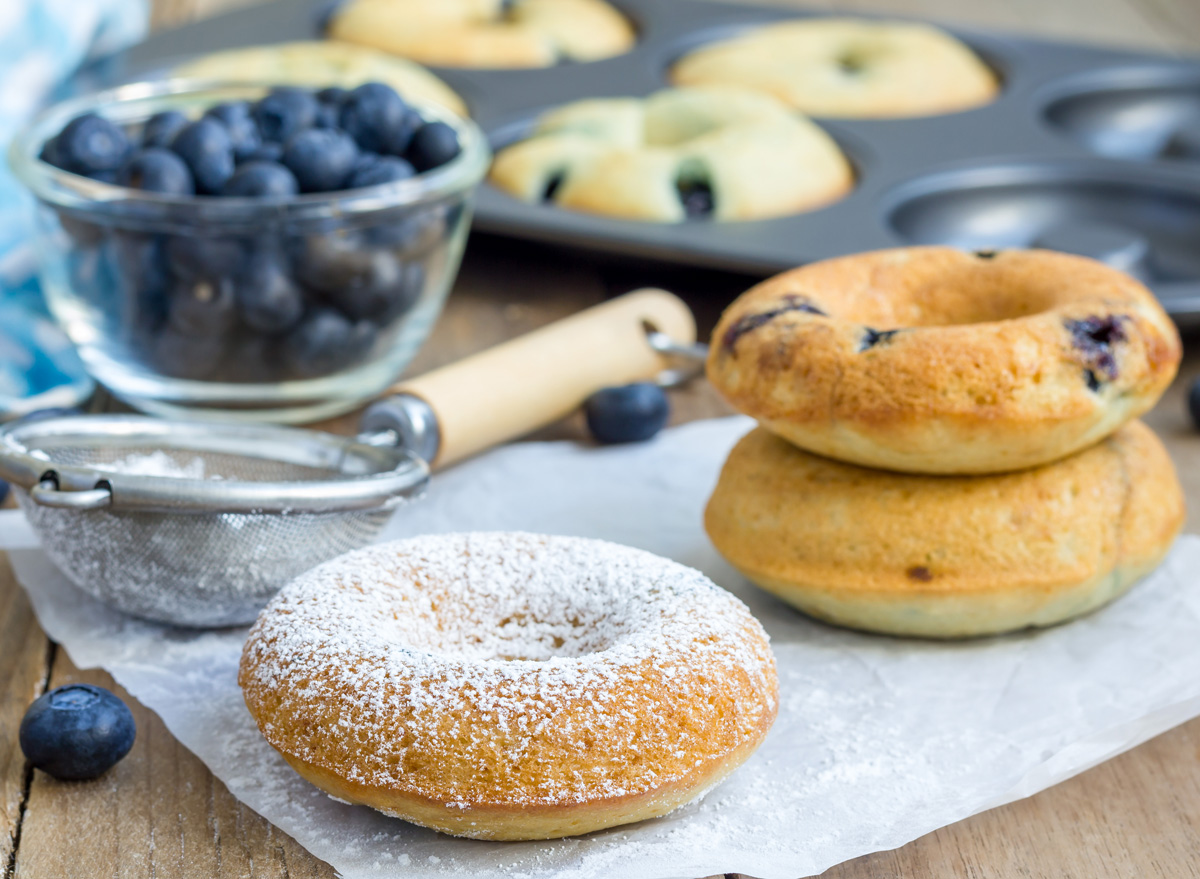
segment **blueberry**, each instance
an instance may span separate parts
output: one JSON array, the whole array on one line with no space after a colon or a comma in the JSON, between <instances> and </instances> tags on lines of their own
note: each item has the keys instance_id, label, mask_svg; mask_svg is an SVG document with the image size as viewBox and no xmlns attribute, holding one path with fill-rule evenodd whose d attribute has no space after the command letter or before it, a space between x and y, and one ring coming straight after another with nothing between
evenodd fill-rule
<instances>
[{"instance_id":1,"label":"blueberry","mask_svg":"<svg viewBox=\"0 0 1200 879\"><path fill-rule=\"evenodd\" d=\"M10 488L8 483L0 479L0 504L3 504L8 497Z\"/></svg>"},{"instance_id":2,"label":"blueberry","mask_svg":"<svg viewBox=\"0 0 1200 879\"><path fill-rule=\"evenodd\" d=\"M232 279L218 277L191 281L178 281L170 288L168 302L168 325L178 332L190 337L211 337L221 335L232 327L236 318L236 301Z\"/></svg>"},{"instance_id":3,"label":"blueberry","mask_svg":"<svg viewBox=\"0 0 1200 879\"><path fill-rule=\"evenodd\" d=\"M692 218L709 216L715 211L715 194L709 181L696 179L681 179L676 182L677 195L687 217Z\"/></svg>"},{"instance_id":4,"label":"blueberry","mask_svg":"<svg viewBox=\"0 0 1200 879\"><path fill-rule=\"evenodd\" d=\"M135 152L118 172L117 181L122 185L152 192L176 195L190 195L195 193L195 184L188 166L178 155L165 148L153 147Z\"/></svg>"},{"instance_id":5,"label":"blueberry","mask_svg":"<svg viewBox=\"0 0 1200 879\"><path fill-rule=\"evenodd\" d=\"M171 142L171 149L181 157L188 166L194 178L197 192L201 194L217 194L233 172L235 164L234 159L233 144L228 131L222 123L215 119L207 117L185 125Z\"/></svg>"},{"instance_id":6,"label":"blueberry","mask_svg":"<svg viewBox=\"0 0 1200 879\"><path fill-rule=\"evenodd\" d=\"M258 148L252 153L244 157L241 162L267 161L277 163L281 161L283 153L283 145L273 141L263 141Z\"/></svg>"},{"instance_id":7,"label":"blueberry","mask_svg":"<svg viewBox=\"0 0 1200 879\"><path fill-rule=\"evenodd\" d=\"M288 139L299 132L312 127L315 123L320 103L309 90L297 87L282 87L274 89L254 106L253 113L263 140L285 143Z\"/></svg>"},{"instance_id":8,"label":"blueberry","mask_svg":"<svg viewBox=\"0 0 1200 879\"><path fill-rule=\"evenodd\" d=\"M308 239L295 261L295 273L309 286L317 290L352 319L371 320L382 325L407 310L419 296L424 284L424 274L418 263L400 260L392 251L365 247L357 236L327 235Z\"/></svg>"},{"instance_id":9,"label":"blueberry","mask_svg":"<svg viewBox=\"0 0 1200 879\"><path fill-rule=\"evenodd\" d=\"M728 352L733 353L739 339L744 335L759 328L782 315L795 312L824 317L828 314L801 294L786 294L783 298L783 304L768 311L744 315L725 331L721 341L722 347Z\"/></svg>"},{"instance_id":10,"label":"blueberry","mask_svg":"<svg viewBox=\"0 0 1200 879\"><path fill-rule=\"evenodd\" d=\"M194 280L237 275L242 269L246 256L244 245L239 239L200 237L178 235L169 237L166 247L167 264L172 274L184 280Z\"/></svg>"},{"instance_id":11,"label":"blueberry","mask_svg":"<svg viewBox=\"0 0 1200 879\"><path fill-rule=\"evenodd\" d=\"M279 355L280 342L276 336L249 331L235 337L227 349L221 368L216 375L222 380L236 382L272 382L287 379L286 368Z\"/></svg>"},{"instance_id":12,"label":"blueberry","mask_svg":"<svg viewBox=\"0 0 1200 879\"><path fill-rule=\"evenodd\" d=\"M1193 423L1197 429L1200 429L1200 379L1196 379L1190 387L1188 397L1188 407Z\"/></svg>"},{"instance_id":13,"label":"blueberry","mask_svg":"<svg viewBox=\"0 0 1200 879\"><path fill-rule=\"evenodd\" d=\"M364 241L371 245L385 247L402 256L411 256L425 253L442 240L446 229L446 219L443 213L437 210L423 209L390 219L383 219L362 232Z\"/></svg>"},{"instance_id":14,"label":"blueberry","mask_svg":"<svg viewBox=\"0 0 1200 879\"><path fill-rule=\"evenodd\" d=\"M35 700L26 713L19 728L19 740L22 751L33 766L60 780L80 780L98 777L122 759L132 747L136 733L134 718L126 705L108 690L88 684L70 684L50 691Z\"/></svg>"},{"instance_id":15,"label":"blueberry","mask_svg":"<svg viewBox=\"0 0 1200 879\"><path fill-rule=\"evenodd\" d=\"M168 326L149 340L148 345L152 362L159 371L167 375L183 379L202 380L210 378L227 358L224 336L194 336Z\"/></svg>"},{"instance_id":16,"label":"blueberry","mask_svg":"<svg viewBox=\"0 0 1200 879\"><path fill-rule=\"evenodd\" d=\"M154 333L166 319L167 292L170 282L164 245L161 237L116 231L112 236L109 246L113 253L117 283L123 302L121 312L124 316L127 331L134 333Z\"/></svg>"},{"instance_id":17,"label":"blueberry","mask_svg":"<svg viewBox=\"0 0 1200 879\"><path fill-rule=\"evenodd\" d=\"M422 293L425 277L423 265L418 262L403 262L386 252L374 251L372 262L379 267L369 283L361 286L348 286L339 292L337 303L341 310L353 318L370 320L382 327L387 325L410 309L416 302Z\"/></svg>"},{"instance_id":18,"label":"blueberry","mask_svg":"<svg viewBox=\"0 0 1200 879\"><path fill-rule=\"evenodd\" d=\"M387 142L385 152L400 157L405 156L410 148L416 133L423 125L423 121L416 111L409 111L405 124L394 129Z\"/></svg>"},{"instance_id":19,"label":"blueberry","mask_svg":"<svg viewBox=\"0 0 1200 879\"><path fill-rule=\"evenodd\" d=\"M315 94L318 101L325 104L336 105L340 105L350 93L349 89L338 86L330 86L320 90Z\"/></svg>"},{"instance_id":20,"label":"blueberry","mask_svg":"<svg viewBox=\"0 0 1200 879\"><path fill-rule=\"evenodd\" d=\"M295 324L301 317L304 307L303 291L293 280L279 260L269 253L261 251L252 256L246 270L237 280L235 288L236 299L244 324L263 333L278 333L286 330Z\"/></svg>"},{"instance_id":21,"label":"blueberry","mask_svg":"<svg viewBox=\"0 0 1200 879\"><path fill-rule=\"evenodd\" d=\"M194 337L211 337L223 334L235 324L237 313L233 279L240 273L245 262L245 251L238 240L176 236L169 239L166 248L167 264L174 279L167 291L167 323L180 333Z\"/></svg>"},{"instance_id":22,"label":"blueberry","mask_svg":"<svg viewBox=\"0 0 1200 879\"><path fill-rule=\"evenodd\" d=\"M72 120L55 139L54 153L60 167L79 174L92 175L116 171L124 161L130 149L129 139L121 129L110 121L95 114L86 114Z\"/></svg>"},{"instance_id":23,"label":"blueberry","mask_svg":"<svg viewBox=\"0 0 1200 879\"><path fill-rule=\"evenodd\" d=\"M406 153L406 157L419 172L427 171L447 163L459 154L460 148L456 134L450 126L441 122L432 122L423 125L416 131Z\"/></svg>"},{"instance_id":24,"label":"blueberry","mask_svg":"<svg viewBox=\"0 0 1200 879\"><path fill-rule=\"evenodd\" d=\"M665 426L669 416L669 402L666 394L658 385L651 383L636 383L620 387L606 388L595 393L585 403L585 412L588 428L595 439L602 443L623 443L644 441L654 436Z\"/></svg>"},{"instance_id":25,"label":"blueberry","mask_svg":"<svg viewBox=\"0 0 1200 879\"><path fill-rule=\"evenodd\" d=\"M299 183L301 192L320 192L340 189L348 178L354 166L358 152L355 142L346 134L340 131L328 129L309 129L296 135L286 143L282 161L292 172Z\"/></svg>"},{"instance_id":26,"label":"blueberry","mask_svg":"<svg viewBox=\"0 0 1200 879\"><path fill-rule=\"evenodd\" d=\"M316 117L314 121L314 128L334 129L339 127L339 122L340 110L338 106L330 104L322 103L319 105Z\"/></svg>"},{"instance_id":27,"label":"blueberry","mask_svg":"<svg viewBox=\"0 0 1200 879\"><path fill-rule=\"evenodd\" d=\"M338 312L327 308L318 308L309 314L284 340L283 355L288 365L298 374L309 377L323 375L342 369L364 356L374 341L374 326L367 322L353 323Z\"/></svg>"},{"instance_id":28,"label":"blueberry","mask_svg":"<svg viewBox=\"0 0 1200 879\"><path fill-rule=\"evenodd\" d=\"M180 130L187 125L189 121L188 117L178 110L168 110L157 113L148 119L143 128L142 135L142 147L168 147Z\"/></svg>"},{"instance_id":29,"label":"blueberry","mask_svg":"<svg viewBox=\"0 0 1200 879\"><path fill-rule=\"evenodd\" d=\"M295 195L300 190L296 178L288 168L276 162L254 160L241 164L222 189L222 194L228 196L285 198Z\"/></svg>"},{"instance_id":30,"label":"blueberry","mask_svg":"<svg viewBox=\"0 0 1200 879\"><path fill-rule=\"evenodd\" d=\"M405 160L394 156L381 156L373 154L361 154L346 184L348 189L379 185L407 179L415 175L415 170L411 164Z\"/></svg>"},{"instance_id":31,"label":"blueberry","mask_svg":"<svg viewBox=\"0 0 1200 879\"><path fill-rule=\"evenodd\" d=\"M393 88L382 83L374 82L361 85L351 91L343 100L340 107L340 127L355 140L361 149L379 153L391 151L399 140L405 142L412 137L413 124L412 120L413 112Z\"/></svg>"},{"instance_id":32,"label":"blueberry","mask_svg":"<svg viewBox=\"0 0 1200 879\"><path fill-rule=\"evenodd\" d=\"M216 105L208 109L204 115L219 121L226 127L233 145L235 160L242 161L255 152L262 143L262 139L252 115L249 103L242 101L235 101Z\"/></svg>"}]
</instances>

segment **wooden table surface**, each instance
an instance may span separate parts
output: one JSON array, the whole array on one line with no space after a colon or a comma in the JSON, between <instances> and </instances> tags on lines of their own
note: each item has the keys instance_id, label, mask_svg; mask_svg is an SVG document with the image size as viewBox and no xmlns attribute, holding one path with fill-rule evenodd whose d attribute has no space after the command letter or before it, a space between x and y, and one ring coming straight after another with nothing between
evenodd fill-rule
<instances>
[{"instance_id":1,"label":"wooden table surface","mask_svg":"<svg viewBox=\"0 0 1200 879\"><path fill-rule=\"evenodd\" d=\"M78 680L116 687L106 673L80 670L40 630L4 556L0 557L0 878L63 879L70 877L332 877L333 871L255 813L239 804L193 755L176 742L157 717L124 694L138 722L138 738L130 755L100 781L64 784L27 768L17 744L18 723L27 705L47 688ZM941 829L894 851L873 854L834 868L824 875L839 879L960 877L1200 877L1200 722L1199 718L1041 794ZM412 371L417 372L472 352L639 285L656 284L675 290L691 302L706 334L723 306L749 283L748 278L606 260L493 238L474 238L447 309ZM867 9L931 17L1012 31L1170 51L1200 50L1200 0L837 0L809 5L830 10ZM1183 401L1186 384L1200 373L1200 344L1192 343L1179 380L1148 420L1165 440L1177 464L1193 510L1200 510L1200 436L1189 429ZM673 394L675 423L728 412L703 382ZM239 0L154 0L154 26L164 26L207 14ZM546 436L580 437L582 432L578 417L545 432ZM1198 531L1194 515L1187 530Z\"/></svg>"}]
</instances>

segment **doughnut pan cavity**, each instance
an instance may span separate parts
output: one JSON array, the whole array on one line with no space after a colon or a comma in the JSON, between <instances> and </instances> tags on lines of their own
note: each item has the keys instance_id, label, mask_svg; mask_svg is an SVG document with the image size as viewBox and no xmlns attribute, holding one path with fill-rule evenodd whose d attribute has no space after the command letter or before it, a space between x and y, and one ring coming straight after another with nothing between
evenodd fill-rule
<instances>
[{"instance_id":1,"label":"doughnut pan cavity","mask_svg":"<svg viewBox=\"0 0 1200 879\"><path fill-rule=\"evenodd\" d=\"M816 119L837 140L856 168L857 187L841 201L811 212L767 220L727 223L696 220L678 224L655 224L578 213L546 204L526 204L485 183L477 203L475 229L571 247L742 272L764 276L810 261L859 251L915 243L938 243L980 249L1035 245L1090 255L1131 272L1147 283L1178 322L1200 324L1200 93L1200 61L995 34L948 26L995 70L1003 83L998 99L985 107L947 115L893 120ZM639 42L628 54L597 62L524 70L432 69L464 98L496 149L527 135L540 111L586 97L643 96L668 85L669 66L689 50L762 24L828 13L691 0L610 0L636 24ZM317 38L332 6L329 0L274 0L152 36L92 73L109 82L146 77L196 54L245 45Z\"/></svg>"}]
</instances>

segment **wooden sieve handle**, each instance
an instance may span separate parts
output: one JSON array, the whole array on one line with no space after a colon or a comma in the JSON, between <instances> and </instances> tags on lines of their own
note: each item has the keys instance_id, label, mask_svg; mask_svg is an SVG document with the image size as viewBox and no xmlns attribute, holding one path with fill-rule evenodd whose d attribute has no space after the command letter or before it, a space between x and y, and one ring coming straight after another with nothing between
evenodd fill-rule
<instances>
[{"instance_id":1,"label":"wooden sieve handle","mask_svg":"<svg viewBox=\"0 0 1200 879\"><path fill-rule=\"evenodd\" d=\"M695 341L696 325L688 306L672 294L655 288L634 291L425 375L395 385L390 392L418 397L434 411L440 442L431 464L439 468L554 422L574 412L595 390L652 378L665 367L665 359L648 344L646 324L685 346Z\"/></svg>"}]
</instances>

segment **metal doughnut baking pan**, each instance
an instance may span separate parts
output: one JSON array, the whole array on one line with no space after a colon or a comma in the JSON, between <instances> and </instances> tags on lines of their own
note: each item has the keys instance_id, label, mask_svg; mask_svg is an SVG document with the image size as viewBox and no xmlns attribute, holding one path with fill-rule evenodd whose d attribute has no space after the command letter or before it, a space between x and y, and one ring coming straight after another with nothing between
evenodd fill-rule
<instances>
[{"instance_id":1,"label":"metal doughnut baking pan","mask_svg":"<svg viewBox=\"0 0 1200 879\"><path fill-rule=\"evenodd\" d=\"M474 226L483 231L608 252L764 275L822 258L864 250L915 243L943 243L972 249L1041 246L1091 255L1144 279L1178 320L1200 320L1200 58L1185 59L993 34L948 26L999 74L1003 90L994 102L978 109L931 117L883 120L816 119L838 141L856 168L857 186L842 201L813 211L769 220L720 223L700 219L669 225L604 217L524 203L485 183L478 202ZM432 69L463 97L496 149L525 135L540 111L585 97L642 96L667 86L669 65L688 50L768 22L825 15L829 13L691 0L611 0L636 24L639 40L629 53L602 61L523 70ZM233 47L319 37L331 6L329 0L275 0L156 35L107 63L101 75L109 82L160 74L189 56Z\"/></svg>"}]
</instances>

